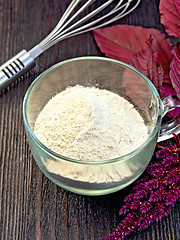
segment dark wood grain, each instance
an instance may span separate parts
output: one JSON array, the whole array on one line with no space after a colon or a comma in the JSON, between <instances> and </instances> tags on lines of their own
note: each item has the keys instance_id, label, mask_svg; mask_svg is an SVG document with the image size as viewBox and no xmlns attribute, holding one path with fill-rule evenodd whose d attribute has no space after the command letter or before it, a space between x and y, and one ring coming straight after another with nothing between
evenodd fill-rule
<instances>
[{"instance_id":1,"label":"dark wood grain","mask_svg":"<svg viewBox=\"0 0 180 240\"><path fill-rule=\"evenodd\" d=\"M82 35L65 40L48 50L36 60L36 67L13 84L7 90L0 94L0 209L0 239L5 240L22 240L26 239L35 240L57 240L95 240L101 237L105 237L113 231L120 221L118 211L123 202L123 198L129 193L131 186L119 192L107 196L95 197L89 197L77 195L64 190L57 186L44 176L37 166L31 154L27 143L23 124L22 111L22 106L24 94L35 77L50 66L60 61L78 56L93 55L102 55L94 41L92 33L87 33ZM4 63L8 59L23 49L29 50L46 36L56 24L70 1L60 0L0 0L0 64ZM176 203L168 217L164 217L161 221L153 223L149 228L141 232L134 232L126 239L133 240L176 240L180 239L179 226L180 214L179 216L180 204ZM157 28L163 32L165 30L160 23L158 10L159 0L142 0L141 4L133 13L118 22ZM174 142L168 141L163 145Z\"/></svg>"}]
</instances>

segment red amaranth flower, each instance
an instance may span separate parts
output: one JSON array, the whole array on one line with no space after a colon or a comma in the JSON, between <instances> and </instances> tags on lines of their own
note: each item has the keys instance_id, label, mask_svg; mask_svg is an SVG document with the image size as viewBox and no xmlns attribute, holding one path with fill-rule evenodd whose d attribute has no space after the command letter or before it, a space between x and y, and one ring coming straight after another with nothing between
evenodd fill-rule
<instances>
[{"instance_id":1,"label":"red amaranth flower","mask_svg":"<svg viewBox=\"0 0 180 240\"><path fill-rule=\"evenodd\" d=\"M131 192L124 200L124 206L120 209L119 214L124 216L124 220L121 221L119 225L112 234L111 234L106 238L100 240L119 240L123 239L135 229L142 230L146 228L154 221L158 221L163 217L168 215L171 209L171 208L180 197L180 184L179 186L180 178L180 140L179 136L175 135L174 137L176 142L176 146L171 146L161 149L157 154L157 158L162 161L160 162L149 165L145 171L145 175L135 182Z\"/></svg>"}]
</instances>

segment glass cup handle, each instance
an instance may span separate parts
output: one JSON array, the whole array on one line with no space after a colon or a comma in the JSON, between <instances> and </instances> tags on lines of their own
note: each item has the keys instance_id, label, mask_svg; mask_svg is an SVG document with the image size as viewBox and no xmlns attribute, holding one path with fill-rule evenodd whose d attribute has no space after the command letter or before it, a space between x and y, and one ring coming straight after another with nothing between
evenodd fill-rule
<instances>
[{"instance_id":1,"label":"glass cup handle","mask_svg":"<svg viewBox=\"0 0 180 240\"><path fill-rule=\"evenodd\" d=\"M169 139L173 137L173 134L179 134L180 132L180 121L178 121L178 115L177 117L173 119L166 123L163 123L161 126L161 127L158 138L158 142L160 142ZM164 112L163 116L168 112L178 107L179 109L180 105L180 101L176 95L170 95L166 97L162 99L162 100L164 107Z\"/></svg>"}]
</instances>

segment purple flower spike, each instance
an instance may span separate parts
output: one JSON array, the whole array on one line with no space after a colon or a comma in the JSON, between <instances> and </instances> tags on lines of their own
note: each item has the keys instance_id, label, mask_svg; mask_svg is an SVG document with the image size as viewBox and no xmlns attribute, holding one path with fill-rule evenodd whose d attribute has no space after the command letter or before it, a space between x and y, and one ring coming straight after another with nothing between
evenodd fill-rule
<instances>
[{"instance_id":1,"label":"purple flower spike","mask_svg":"<svg viewBox=\"0 0 180 240\"><path fill-rule=\"evenodd\" d=\"M158 183L157 179L152 179L154 180L150 180L145 183L146 188L146 192L148 189L148 191L152 191L153 189L157 189L159 185L159 181Z\"/></svg>"},{"instance_id":2,"label":"purple flower spike","mask_svg":"<svg viewBox=\"0 0 180 240\"><path fill-rule=\"evenodd\" d=\"M179 136L174 135L176 145L167 147L162 149L157 153L157 157L160 162L149 165L145 171L144 176L135 182L131 192L124 200L124 206L120 209L119 214L124 216L124 220L122 220L116 230L111 234L107 237L100 240L122 240L135 229L142 230L146 228L154 221L158 221L163 217L168 215L171 209L171 208L180 197L180 184L179 186L180 178L180 140Z\"/></svg>"},{"instance_id":3,"label":"purple flower spike","mask_svg":"<svg viewBox=\"0 0 180 240\"><path fill-rule=\"evenodd\" d=\"M119 214L120 215L125 215L128 211L129 213L130 207L131 206L127 204L125 205L120 209Z\"/></svg>"},{"instance_id":4,"label":"purple flower spike","mask_svg":"<svg viewBox=\"0 0 180 240\"><path fill-rule=\"evenodd\" d=\"M152 207L152 204L148 201L147 201L145 202L141 205L140 211L143 213L147 213Z\"/></svg>"}]
</instances>

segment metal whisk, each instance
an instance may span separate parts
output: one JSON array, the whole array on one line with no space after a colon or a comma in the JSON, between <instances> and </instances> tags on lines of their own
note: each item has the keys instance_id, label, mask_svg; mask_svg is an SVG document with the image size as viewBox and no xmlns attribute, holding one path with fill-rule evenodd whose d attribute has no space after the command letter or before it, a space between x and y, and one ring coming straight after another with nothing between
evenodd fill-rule
<instances>
[{"instance_id":1,"label":"metal whisk","mask_svg":"<svg viewBox=\"0 0 180 240\"><path fill-rule=\"evenodd\" d=\"M102 1L96 0L72 0L60 20L56 26L48 36L37 45L28 52L24 49L0 67L0 91L4 89L22 75L29 70L35 65L35 58L37 57L46 50L58 42L65 39L76 35L81 34L94 29L102 27L111 23L123 17L133 11L137 7L141 0L106 0ZM93 10L93 6L95 2L101 4Z\"/></svg>"}]
</instances>

